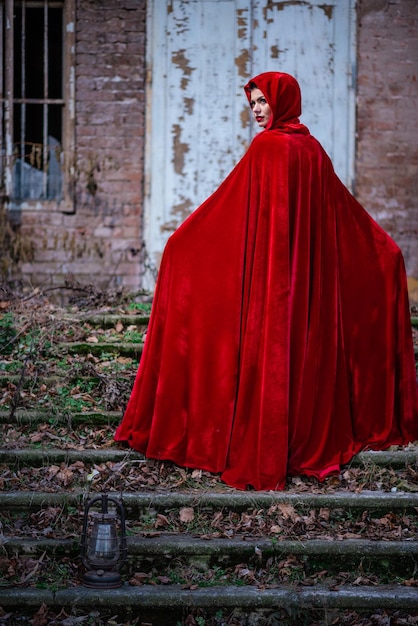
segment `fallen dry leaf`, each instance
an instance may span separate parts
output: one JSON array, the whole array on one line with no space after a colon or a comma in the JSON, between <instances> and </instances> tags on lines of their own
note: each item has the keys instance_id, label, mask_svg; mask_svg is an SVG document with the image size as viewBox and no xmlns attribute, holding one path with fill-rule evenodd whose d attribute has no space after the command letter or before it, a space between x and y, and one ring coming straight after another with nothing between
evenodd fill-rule
<instances>
[{"instance_id":1,"label":"fallen dry leaf","mask_svg":"<svg viewBox=\"0 0 418 626\"><path fill-rule=\"evenodd\" d=\"M179 514L179 518L182 523L189 523L193 521L195 516L193 508L189 507L184 507L180 509Z\"/></svg>"},{"instance_id":2,"label":"fallen dry leaf","mask_svg":"<svg viewBox=\"0 0 418 626\"><path fill-rule=\"evenodd\" d=\"M278 509L284 518L285 519L289 519L294 522L301 518L300 517L296 512L295 509L292 505L283 503L279 503L277 506Z\"/></svg>"},{"instance_id":3,"label":"fallen dry leaf","mask_svg":"<svg viewBox=\"0 0 418 626\"><path fill-rule=\"evenodd\" d=\"M49 623L48 615L49 609L45 604L42 604L39 610L34 614L32 622L32 626L44 626Z\"/></svg>"},{"instance_id":4,"label":"fallen dry leaf","mask_svg":"<svg viewBox=\"0 0 418 626\"><path fill-rule=\"evenodd\" d=\"M157 514L157 518L155 523L155 527L157 528L159 527L163 527L168 526L170 522L166 516L162 514Z\"/></svg>"},{"instance_id":5,"label":"fallen dry leaf","mask_svg":"<svg viewBox=\"0 0 418 626\"><path fill-rule=\"evenodd\" d=\"M212 521L212 525L214 528L218 528L223 520L223 515L221 511L217 511L213 517Z\"/></svg>"},{"instance_id":6,"label":"fallen dry leaf","mask_svg":"<svg viewBox=\"0 0 418 626\"><path fill-rule=\"evenodd\" d=\"M280 526L276 525L272 525L270 529L270 532L276 534L281 533L283 529Z\"/></svg>"},{"instance_id":7,"label":"fallen dry leaf","mask_svg":"<svg viewBox=\"0 0 418 626\"><path fill-rule=\"evenodd\" d=\"M166 576L161 576L161 575L157 577L159 582L162 584L170 584L170 578Z\"/></svg>"},{"instance_id":8,"label":"fallen dry leaf","mask_svg":"<svg viewBox=\"0 0 418 626\"><path fill-rule=\"evenodd\" d=\"M144 582L150 578L149 574L142 572L138 572L133 575L129 581L130 584L134 586L140 586L144 584Z\"/></svg>"},{"instance_id":9,"label":"fallen dry leaf","mask_svg":"<svg viewBox=\"0 0 418 626\"><path fill-rule=\"evenodd\" d=\"M322 507L319 511L319 517L326 521L329 521L330 517L330 509L326 507Z\"/></svg>"}]
</instances>

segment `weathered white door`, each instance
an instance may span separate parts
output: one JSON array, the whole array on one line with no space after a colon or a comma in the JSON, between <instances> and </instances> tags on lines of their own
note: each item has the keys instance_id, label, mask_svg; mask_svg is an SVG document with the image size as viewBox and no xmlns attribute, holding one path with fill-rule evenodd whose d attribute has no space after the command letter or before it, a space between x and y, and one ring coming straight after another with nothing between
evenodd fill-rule
<instances>
[{"instance_id":1,"label":"weathered white door","mask_svg":"<svg viewBox=\"0 0 418 626\"><path fill-rule=\"evenodd\" d=\"M250 118L247 101L242 88L249 78L264 71L283 71L294 75L301 85L303 101L302 121L321 142L333 160L336 171L347 185L351 186L353 172L355 107L353 78L355 63L355 0L296 0L288 1L234 0L150 0L148 4L148 47L146 185L144 216L144 234L149 274L143 286L151 288L166 239L193 210L215 190L243 154L257 129Z\"/></svg>"}]
</instances>

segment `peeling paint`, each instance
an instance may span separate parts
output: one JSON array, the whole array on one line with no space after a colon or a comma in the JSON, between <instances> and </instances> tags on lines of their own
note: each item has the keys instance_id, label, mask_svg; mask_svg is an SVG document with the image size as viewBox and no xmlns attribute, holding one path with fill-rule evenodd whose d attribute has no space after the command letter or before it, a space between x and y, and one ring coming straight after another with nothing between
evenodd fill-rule
<instances>
[{"instance_id":1,"label":"peeling paint","mask_svg":"<svg viewBox=\"0 0 418 626\"><path fill-rule=\"evenodd\" d=\"M181 89L186 89L189 81L188 77L189 77L196 68L191 67L189 59L185 56L185 49L181 49L172 53L172 61L183 73L183 77L180 85Z\"/></svg>"},{"instance_id":2,"label":"peeling paint","mask_svg":"<svg viewBox=\"0 0 418 626\"><path fill-rule=\"evenodd\" d=\"M169 232L170 233L174 232L177 228L178 224L177 220L173 220L165 222L164 223L160 225L160 229L161 233L165 233Z\"/></svg>"},{"instance_id":3,"label":"peeling paint","mask_svg":"<svg viewBox=\"0 0 418 626\"><path fill-rule=\"evenodd\" d=\"M194 110L195 99L194 98L190 98L187 97L183 98L184 105L184 109L188 115L192 115Z\"/></svg>"},{"instance_id":4,"label":"peeling paint","mask_svg":"<svg viewBox=\"0 0 418 626\"><path fill-rule=\"evenodd\" d=\"M170 233L174 232L179 226L192 212L195 207L191 200L187 198L183 198L183 201L171 207L170 213L173 217L171 219L164 222L160 225L160 232L165 233L169 232Z\"/></svg>"},{"instance_id":5,"label":"peeling paint","mask_svg":"<svg viewBox=\"0 0 418 626\"><path fill-rule=\"evenodd\" d=\"M239 39L245 39L247 35L248 29L248 15L243 15L248 13L248 9L239 9L236 11L237 17L237 27L238 25L237 34Z\"/></svg>"},{"instance_id":6,"label":"peeling paint","mask_svg":"<svg viewBox=\"0 0 418 626\"><path fill-rule=\"evenodd\" d=\"M250 50L246 49L241 52L240 56L235 57L235 64L238 69L238 73L240 77L247 78L248 76L248 69L250 61L251 60L249 51Z\"/></svg>"},{"instance_id":7,"label":"peeling paint","mask_svg":"<svg viewBox=\"0 0 418 626\"><path fill-rule=\"evenodd\" d=\"M326 17L330 20L332 19L333 15L334 6L330 4L315 5L305 0L285 0L276 2L269 0L263 10L264 17L267 23L273 23L274 20L272 18L268 19L268 11L274 11L272 10L282 11L291 6L295 6L306 7L310 9L317 8L321 9L325 13Z\"/></svg>"},{"instance_id":8,"label":"peeling paint","mask_svg":"<svg viewBox=\"0 0 418 626\"><path fill-rule=\"evenodd\" d=\"M173 206L172 211L174 215L178 216L179 219L179 223L181 223L190 215L192 211L195 207L190 199L184 198L182 202L177 204Z\"/></svg>"},{"instance_id":9,"label":"peeling paint","mask_svg":"<svg viewBox=\"0 0 418 626\"><path fill-rule=\"evenodd\" d=\"M248 126L250 121L250 117L249 110L248 106L244 106L246 107L242 110L240 114L241 126L244 129L248 128Z\"/></svg>"},{"instance_id":10,"label":"peeling paint","mask_svg":"<svg viewBox=\"0 0 418 626\"><path fill-rule=\"evenodd\" d=\"M289 0L279 1L275 2L271 0L268 1L263 9L263 13L266 23L272 23L274 19L268 17L268 12L274 10L281 11L285 10L288 6L306 6L310 7L311 3L304 0Z\"/></svg>"},{"instance_id":11,"label":"peeling paint","mask_svg":"<svg viewBox=\"0 0 418 626\"><path fill-rule=\"evenodd\" d=\"M172 59L173 63L177 65L181 69L182 69L185 74L189 76L195 68L189 67L189 61L185 54L185 49L182 49L172 53Z\"/></svg>"},{"instance_id":12,"label":"peeling paint","mask_svg":"<svg viewBox=\"0 0 418 626\"><path fill-rule=\"evenodd\" d=\"M329 5L323 4L325 5L318 5L318 8L322 9L329 20L332 20L333 18L334 5Z\"/></svg>"},{"instance_id":13,"label":"peeling paint","mask_svg":"<svg viewBox=\"0 0 418 626\"><path fill-rule=\"evenodd\" d=\"M174 124L172 128L173 144L173 148L172 152L173 156L172 160L174 167L175 172L180 175L184 173L185 159L185 155L190 151L189 145L181 142L181 128L179 124Z\"/></svg>"},{"instance_id":14,"label":"peeling paint","mask_svg":"<svg viewBox=\"0 0 418 626\"><path fill-rule=\"evenodd\" d=\"M281 49L276 45L272 45L270 48L270 55L272 59L276 59L279 58L280 54L281 53L285 53L286 51L286 49Z\"/></svg>"}]
</instances>

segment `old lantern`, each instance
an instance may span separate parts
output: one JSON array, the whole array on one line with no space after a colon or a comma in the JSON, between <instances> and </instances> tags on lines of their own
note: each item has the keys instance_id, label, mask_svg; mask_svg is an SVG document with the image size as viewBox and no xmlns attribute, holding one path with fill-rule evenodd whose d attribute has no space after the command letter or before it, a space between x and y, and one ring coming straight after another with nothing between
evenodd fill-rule
<instances>
[{"instance_id":1,"label":"old lantern","mask_svg":"<svg viewBox=\"0 0 418 626\"><path fill-rule=\"evenodd\" d=\"M122 583L121 576L119 572L126 560L127 553L126 544L125 513L120 501L105 494L90 499L85 505L82 536L81 541L81 559L86 570L83 576L83 585L92 588L108 589L120 587Z\"/></svg>"}]
</instances>

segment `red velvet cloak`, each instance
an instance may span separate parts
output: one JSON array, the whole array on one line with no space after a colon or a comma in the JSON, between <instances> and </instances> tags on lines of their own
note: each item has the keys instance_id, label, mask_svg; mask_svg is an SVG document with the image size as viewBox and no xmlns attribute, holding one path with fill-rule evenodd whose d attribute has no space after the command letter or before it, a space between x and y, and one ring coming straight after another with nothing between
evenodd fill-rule
<instances>
[{"instance_id":1,"label":"red velvet cloak","mask_svg":"<svg viewBox=\"0 0 418 626\"><path fill-rule=\"evenodd\" d=\"M115 437L152 458L170 460L179 465L219 472L226 483L237 488L283 489L287 474L307 474L322 479L363 448L380 449L418 439L417 392L405 272L401 251L390 237L375 223L339 180L326 153L299 120L301 101L298 83L287 74L269 72L252 79L265 96L273 112L268 128L255 137L245 155L214 194L203 203L169 239L163 255L145 347L129 403Z\"/></svg>"}]
</instances>

